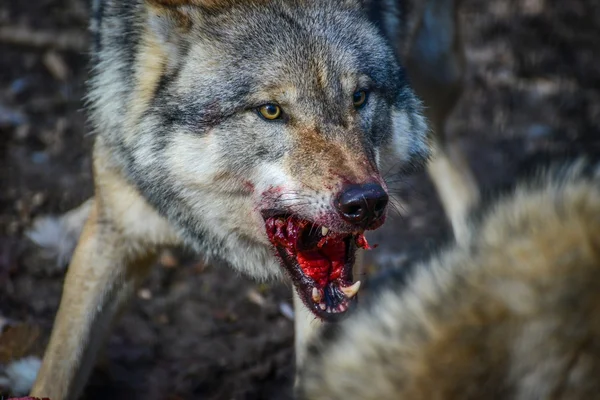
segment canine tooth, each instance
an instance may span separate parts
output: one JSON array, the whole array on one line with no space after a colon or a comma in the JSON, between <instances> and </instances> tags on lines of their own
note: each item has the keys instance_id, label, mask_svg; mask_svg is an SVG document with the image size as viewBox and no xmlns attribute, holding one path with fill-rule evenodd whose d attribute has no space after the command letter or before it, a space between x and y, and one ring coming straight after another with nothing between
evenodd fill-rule
<instances>
[{"instance_id":1,"label":"canine tooth","mask_svg":"<svg viewBox=\"0 0 600 400\"><path fill-rule=\"evenodd\" d=\"M313 287L312 292L312 298L314 302L318 303L321 301L322 297L321 291L315 287Z\"/></svg>"},{"instance_id":2,"label":"canine tooth","mask_svg":"<svg viewBox=\"0 0 600 400\"><path fill-rule=\"evenodd\" d=\"M322 236L326 236L328 234L329 230L330 229L326 227L322 227L321 231L322 235Z\"/></svg>"},{"instance_id":3,"label":"canine tooth","mask_svg":"<svg viewBox=\"0 0 600 400\"><path fill-rule=\"evenodd\" d=\"M326 309L327 308L325 303L320 303L319 306L321 310L325 311Z\"/></svg>"},{"instance_id":4,"label":"canine tooth","mask_svg":"<svg viewBox=\"0 0 600 400\"><path fill-rule=\"evenodd\" d=\"M346 287L340 286L340 290L345 294L347 298L353 298L357 293L361 285L361 281L356 281L353 285Z\"/></svg>"}]
</instances>

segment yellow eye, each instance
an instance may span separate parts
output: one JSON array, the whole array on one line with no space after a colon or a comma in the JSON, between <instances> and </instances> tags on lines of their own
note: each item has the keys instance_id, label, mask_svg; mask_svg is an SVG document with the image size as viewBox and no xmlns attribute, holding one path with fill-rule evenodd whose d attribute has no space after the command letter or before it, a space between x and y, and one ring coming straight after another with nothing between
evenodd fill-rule
<instances>
[{"instance_id":1,"label":"yellow eye","mask_svg":"<svg viewBox=\"0 0 600 400\"><path fill-rule=\"evenodd\" d=\"M368 95L367 97L367 92L364 90L360 90L353 93L353 104L355 108L361 108L366 102Z\"/></svg>"},{"instance_id":2,"label":"yellow eye","mask_svg":"<svg viewBox=\"0 0 600 400\"><path fill-rule=\"evenodd\" d=\"M264 105L259 107L258 110L259 114L264 118L268 120L273 120L277 119L281 117L281 109L278 105L272 104L266 104Z\"/></svg>"}]
</instances>

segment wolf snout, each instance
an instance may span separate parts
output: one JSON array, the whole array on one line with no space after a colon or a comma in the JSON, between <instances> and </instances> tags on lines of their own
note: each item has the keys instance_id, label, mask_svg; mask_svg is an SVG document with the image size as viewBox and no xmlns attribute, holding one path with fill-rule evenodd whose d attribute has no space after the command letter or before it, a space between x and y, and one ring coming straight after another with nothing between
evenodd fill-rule
<instances>
[{"instance_id":1,"label":"wolf snout","mask_svg":"<svg viewBox=\"0 0 600 400\"><path fill-rule=\"evenodd\" d=\"M389 198L388 195L381 185L373 183L358 185L349 185L343 188L338 197L335 205L343 220L354 226L364 229L373 229L382 224Z\"/></svg>"}]
</instances>

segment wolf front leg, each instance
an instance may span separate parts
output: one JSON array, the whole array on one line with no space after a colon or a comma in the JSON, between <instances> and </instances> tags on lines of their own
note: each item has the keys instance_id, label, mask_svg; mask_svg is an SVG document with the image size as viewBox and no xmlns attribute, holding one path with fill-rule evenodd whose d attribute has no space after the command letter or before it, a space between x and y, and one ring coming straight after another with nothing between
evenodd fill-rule
<instances>
[{"instance_id":1,"label":"wolf front leg","mask_svg":"<svg viewBox=\"0 0 600 400\"><path fill-rule=\"evenodd\" d=\"M470 232L467 215L470 209L479 202L479 188L470 168L468 162L460 150L453 145L448 145L444 148L439 150L435 150L434 155L427 167L428 174L434 184L439 197L453 231L454 236L457 243L466 243Z\"/></svg>"},{"instance_id":2,"label":"wolf front leg","mask_svg":"<svg viewBox=\"0 0 600 400\"><path fill-rule=\"evenodd\" d=\"M312 337L316 334L325 323L314 315L304 304L295 290L293 290L293 301L295 313L294 325L295 333L295 345L296 371L300 370L304 362L306 356L308 343L312 341ZM365 250L359 249L356 254L356 258L353 270L353 276L363 276L365 273ZM298 380L298 372L295 376L294 390L297 388Z\"/></svg>"},{"instance_id":3,"label":"wolf front leg","mask_svg":"<svg viewBox=\"0 0 600 400\"><path fill-rule=\"evenodd\" d=\"M32 392L33 397L47 397L53 400L76 399L81 392L94 363L96 354L121 306L130 298L136 287L147 274L156 249L163 245L179 245L179 238L165 219L161 217L127 181L111 161L110 154L98 140L94 149L94 174L96 190L90 212L67 273L60 306L42 365Z\"/></svg>"},{"instance_id":4,"label":"wolf front leg","mask_svg":"<svg viewBox=\"0 0 600 400\"><path fill-rule=\"evenodd\" d=\"M94 206L86 223L67 274L60 306L42 366L32 392L33 397L48 397L54 400L76 399L82 390L93 366L96 354L105 337L113 319L120 307L132 294L137 282L144 277L152 258L150 254L139 255L129 254L128 249L123 244L123 239L115 230L111 223L102 220L99 209Z\"/></svg>"},{"instance_id":5,"label":"wolf front leg","mask_svg":"<svg viewBox=\"0 0 600 400\"><path fill-rule=\"evenodd\" d=\"M295 341L296 370L299 370L304 360L306 352L306 345L312 336L324 323L313 314L304 304L294 289L293 292L293 299L295 319L294 318ZM296 374L296 378L295 387L297 383L298 374Z\"/></svg>"},{"instance_id":6,"label":"wolf front leg","mask_svg":"<svg viewBox=\"0 0 600 400\"><path fill-rule=\"evenodd\" d=\"M448 137L445 127L447 118L453 110L463 91L465 70L465 62L464 47L460 32L459 13L460 0L426 0L417 7L415 22L407 35L406 65L408 74L417 93L423 100L426 106L426 115L432 126L436 141L436 150L428 168L428 172L435 186L444 209L450 221L457 241L463 243L468 233L468 228L465 220L469 209L479 201L479 191L477 183L465 156L454 138Z\"/></svg>"}]
</instances>

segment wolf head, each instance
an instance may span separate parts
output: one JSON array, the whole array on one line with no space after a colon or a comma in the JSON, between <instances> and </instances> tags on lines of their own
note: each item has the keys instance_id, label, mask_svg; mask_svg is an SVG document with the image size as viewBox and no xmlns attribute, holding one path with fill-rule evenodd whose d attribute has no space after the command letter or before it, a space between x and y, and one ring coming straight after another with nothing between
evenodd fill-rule
<instances>
[{"instance_id":1,"label":"wolf head","mask_svg":"<svg viewBox=\"0 0 600 400\"><path fill-rule=\"evenodd\" d=\"M98 63L90 96L94 119L102 140L111 145L128 176L153 206L179 228L186 240L202 253L220 258L258 278L288 273L305 303L317 316L330 319L345 311L356 291L351 274L355 249L367 246L362 232L382 225L387 211L388 196L384 173L424 162L428 154L427 127L420 113L420 104L410 88L390 46L366 17L359 0L187 0L147 0L136 4L109 4L101 33L101 48L97 54Z\"/></svg>"}]
</instances>

